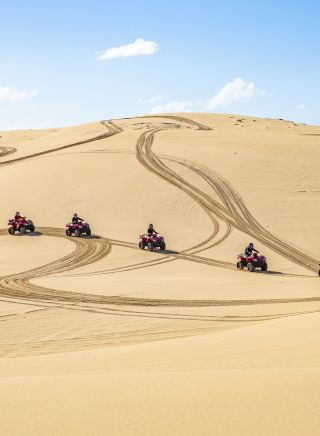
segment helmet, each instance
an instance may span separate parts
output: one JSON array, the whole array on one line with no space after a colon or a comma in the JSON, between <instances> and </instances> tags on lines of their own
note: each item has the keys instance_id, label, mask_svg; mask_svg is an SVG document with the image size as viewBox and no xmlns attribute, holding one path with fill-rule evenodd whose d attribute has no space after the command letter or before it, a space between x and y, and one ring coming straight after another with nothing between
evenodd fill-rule
<instances>
[{"instance_id":1,"label":"helmet","mask_svg":"<svg viewBox=\"0 0 320 436\"><path fill-rule=\"evenodd\" d=\"M20 215L20 212L18 211L17 210L16 215Z\"/></svg>"},{"instance_id":2,"label":"helmet","mask_svg":"<svg viewBox=\"0 0 320 436\"><path fill-rule=\"evenodd\" d=\"M75 214L74 212L73 217L77 217L78 216L76 212Z\"/></svg>"},{"instance_id":3,"label":"helmet","mask_svg":"<svg viewBox=\"0 0 320 436\"><path fill-rule=\"evenodd\" d=\"M249 244L249 247L253 247L253 243L251 241Z\"/></svg>"},{"instance_id":4,"label":"helmet","mask_svg":"<svg viewBox=\"0 0 320 436\"><path fill-rule=\"evenodd\" d=\"M149 224L149 228L153 228L153 224Z\"/></svg>"}]
</instances>

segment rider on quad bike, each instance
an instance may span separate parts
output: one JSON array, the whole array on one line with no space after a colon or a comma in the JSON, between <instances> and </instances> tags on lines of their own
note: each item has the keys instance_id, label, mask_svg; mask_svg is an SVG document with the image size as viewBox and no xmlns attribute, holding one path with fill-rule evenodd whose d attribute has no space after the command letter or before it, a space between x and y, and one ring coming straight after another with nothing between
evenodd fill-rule
<instances>
[{"instance_id":1,"label":"rider on quad bike","mask_svg":"<svg viewBox=\"0 0 320 436\"><path fill-rule=\"evenodd\" d=\"M147 233L150 237L151 236L154 234L158 234L158 232L156 232L153 226L153 224L149 224L147 231Z\"/></svg>"},{"instance_id":2,"label":"rider on quad bike","mask_svg":"<svg viewBox=\"0 0 320 436\"><path fill-rule=\"evenodd\" d=\"M253 251L257 253L259 252L259 251L255 249L253 244L251 241L248 246L245 249L245 254L248 258L249 257L251 256Z\"/></svg>"},{"instance_id":3,"label":"rider on quad bike","mask_svg":"<svg viewBox=\"0 0 320 436\"><path fill-rule=\"evenodd\" d=\"M18 230L19 227L21 222L25 219L27 218L23 216L22 217L19 211L18 210L15 214L15 215L13 219L15 225Z\"/></svg>"},{"instance_id":4,"label":"rider on quad bike","mask_svg":"<svg viewBox=\"0 0 320 436\"><path fill-rule=\"evenodd\" d=\"M20 219L24 218L21 216L19 211L18 210L15 214L14 218L14 222L17 223L19 223Z\"/></svg>"},{"instance_id":5,"label":"rider on quad bike","mask_svg":"<svg viewBox=\"0 0 320 436\"><path fill-rule=\"evenodd\" d=\"M81 218L77 216L79 215L76 213L74 213L71 222L72 220L72 224L78 224L80 222L85 221Z\"/></svg>"}]
</instances>

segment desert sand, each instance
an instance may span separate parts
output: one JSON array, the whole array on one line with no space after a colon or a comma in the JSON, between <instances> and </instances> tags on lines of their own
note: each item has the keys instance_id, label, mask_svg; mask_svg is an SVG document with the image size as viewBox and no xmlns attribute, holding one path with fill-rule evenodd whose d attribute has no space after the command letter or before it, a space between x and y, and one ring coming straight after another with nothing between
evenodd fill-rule
<instances>
[{"instance_id":1,"label":"desert sand","mask_svg":"<svg viewBox=\"0 0 320 436\"><path fill-rule=\"evenodd\" d=\"M318 435L320 430L320 288L319 269L320 223L320 127L286 121L235 115L187 113L112 120L65 128L0 132L1 239L0 262L0 436L57 435ZM236 257L251 240L268 259L269 270L251 272L236 270ZM151 252L138 249L138 239L150 223L166 237L166 252ZM34 220L37 232L33 235L8 235L6 223L16 210ZM65 225L75 211L88 221L94 233L92 237L66 238Z\"/></svg>"}]
</instances>

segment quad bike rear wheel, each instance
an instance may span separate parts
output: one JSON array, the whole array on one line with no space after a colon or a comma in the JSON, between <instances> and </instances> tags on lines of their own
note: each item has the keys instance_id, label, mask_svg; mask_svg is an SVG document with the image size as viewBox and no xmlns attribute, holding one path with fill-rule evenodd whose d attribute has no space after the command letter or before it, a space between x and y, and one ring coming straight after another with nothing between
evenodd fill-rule
<instances>
[{"instance_id":1,"label":"quad bike rear wheel","mask_svg":"<svg viewBox=\"0 0 320 436\"><path fill-rule=\"evenodd\" d=\"M35 226L33 225L31 226L30 227L30 231L33 232L35 231Z\"/></svg>"},{"instance_id":2,"label":"quad bike rear wheel","mask_svg":"<svg viewBox=\"0 0 320 436\"><path fill-rule=\"evenodd\" d=\"M154 247L152 243L150 241L147 245L149 251L153 251L154 249Z\"/></svg>"},{"instance_id":3,"label":"quad bike rear wheel","mask_svg":"<svg viewBox=\"0 0 320 436\"><path fill-rule=\"evenodd\" d=\"M15 233L15 229L13 227L9 227L8 229L8 233L11 235L14 235Z\"/></svg>"},{"instance_id":4,"label":"quad bike rear wheel","mask_svg":"<svg viewBox=\"0 0 320 436\"><path fill-rule=\"evenodd\" d=\"M79 229L76 229L75 231L75 235L76 237L80 237L81 235L81 233Z\"/></svg>"},{"instance_id":5,"label":"quad bike rear wheel","mask_svg":"<svg viewBox=\"0 0 320 436\"><path fill-rule=\"evenodd\" d=\"M164 241L160 246L160 250L165 251L166 249L166 245Z\"/></svg>"},{"instance_id":6,"label":"quad bike rear wheel","mask_svg":"<svg viewBox=\"0 0 320 436\"><path fill-rule=\"evenodd\" d=\"M91 230L89 227L86 231L86 235L89 236L91 235Z\"/></svg>"},{"instance_id":7,"label":"quad bike rear wheel","mask_svg":"<svg viewBox=\"0 0 320 436\"><path fill-rule=\"evenodd\" d=\"M144 249L146 245L144 241L139 241L139 248L143 250Z\"/></svg>"},{"instance_id":8,"label":"quad bike rear wheel","mask_svg":"<svg viewBox=\"0 0 320 436\"><path fill-rule=\"evenodd\" d=\"M249 272L253 272L255 268L252 262L250 262L247 264L247 268Z\"/></svg>"}]
</instances>

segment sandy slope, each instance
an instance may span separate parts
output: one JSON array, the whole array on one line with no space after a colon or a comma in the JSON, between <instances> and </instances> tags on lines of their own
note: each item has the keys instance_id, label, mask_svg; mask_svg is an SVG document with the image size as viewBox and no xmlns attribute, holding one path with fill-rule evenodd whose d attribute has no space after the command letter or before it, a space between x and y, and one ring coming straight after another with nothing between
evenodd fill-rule
<instances>
[{"instance_id":1,"label":"sandy slope","mask_svg":"<svg viewBox=\"0 0 320 436\"><path fill-rule=\"evenodd\" d=\"M62 129L3 132L0 136L0 183L3 188L0 218L4 228L7 218L17 209L34 219L39 231L36 236L11 237L1 230L0 276L0 385L1 435L201 434L230 435L264 434L286 435L319 434L319 353L320 293L317 252L320 241L318 218L320 209L320 128L279 120L260 119L233 115L177 114L165 116L118 120ZM235 257L250 239L268 257L269 273L235 271ZM166 236L168 251L163 254L137 250L137 237L150 221ZM98 237L66 240L63 226L74 211L87 219Z\"/></svg>"}]
</instances>

